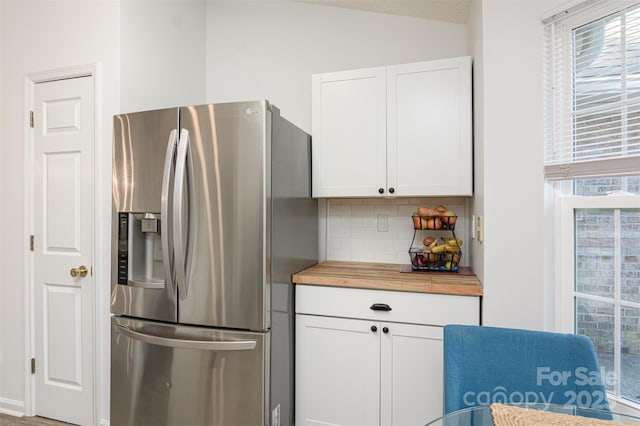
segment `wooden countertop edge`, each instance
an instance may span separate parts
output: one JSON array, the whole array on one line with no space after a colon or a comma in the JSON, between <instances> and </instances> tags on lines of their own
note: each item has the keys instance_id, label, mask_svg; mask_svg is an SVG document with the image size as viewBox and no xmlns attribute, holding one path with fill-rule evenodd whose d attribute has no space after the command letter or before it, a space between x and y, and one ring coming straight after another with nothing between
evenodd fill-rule
<instances>
[{"instance_id":1,"label":"wooden countertop edge","mask_svg":"<svg viewBox=\"0 0 640 426\"><path fill-rule=\"evenodd\" d=\"M412 275L411 273L400 273L399 265L385 264L371 264L359 262L345 262L329 261L311 267L305 270L293 275L293 283L300 285L314 285L397 291L444 294L467 296L483 296L483 288L475 275L458 275L454 273L441 273ZM379 272L372 276L371 270Z\"/></svg>"},{"instance_id":2,"label":"wooden countertop edge","mask_svg":"<svg viewBox=\"0 0 640 426\"><path fill-rule=\"evenodd\" d=\"M306 282L302 282L308 280L294 280L295 285L311 285L366 289L399 291L410 292L427 293L464 296L483 296L482 288L467 284L438 284L412 285L393 283L388 282L384 283L366 280L368 281L362 284L351 281L349 283L339 282L335 280L330 280L327 282L321 283L316 280Z\"/></svg>"}]
</instances>

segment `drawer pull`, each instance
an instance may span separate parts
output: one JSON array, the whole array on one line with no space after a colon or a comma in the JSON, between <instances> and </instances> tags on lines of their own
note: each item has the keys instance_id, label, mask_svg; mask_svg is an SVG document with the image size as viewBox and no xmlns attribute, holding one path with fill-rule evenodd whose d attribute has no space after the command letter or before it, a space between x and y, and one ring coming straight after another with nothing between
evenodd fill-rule
<instances>
[{"instance_id":1,"label":"drawer pull","mask_svg":"<svg viewBox=\"0 0 640 426\"><path fill-rule=\"evenodd\" d=\"M374 303L370 308L371 310L378 311L391 311L392 309L388 304L378 303Z\"/></svg>"}]
</instances>

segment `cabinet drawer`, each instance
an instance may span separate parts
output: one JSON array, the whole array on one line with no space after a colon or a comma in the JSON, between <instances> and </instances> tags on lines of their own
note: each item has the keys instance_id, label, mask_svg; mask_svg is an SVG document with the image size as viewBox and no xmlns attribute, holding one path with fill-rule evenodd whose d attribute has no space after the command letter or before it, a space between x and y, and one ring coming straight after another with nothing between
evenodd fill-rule
<instances>
[{"instance_id":1,"label":"cabinet drawer","mask_svg":"<svg viewBox=\"0 0 640 426\"><path fill-rule=\"evenodd\" d=\"M442 326L453 323L458 324L478 325L480 316L480 297L421 293L402 292L309 285L296 285L296 312L300 314L320 315L327 316L420 324ZM391 311L374 310L370 308L375 304L385 304L391 307Z\"/></svg>"}]
</instances>

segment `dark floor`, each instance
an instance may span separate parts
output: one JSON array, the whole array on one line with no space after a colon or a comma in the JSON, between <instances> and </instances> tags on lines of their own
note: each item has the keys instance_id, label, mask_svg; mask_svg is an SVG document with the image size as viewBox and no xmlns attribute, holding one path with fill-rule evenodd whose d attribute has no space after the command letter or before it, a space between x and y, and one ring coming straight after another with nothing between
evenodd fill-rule
<instances>
[{"instance_id":1,"label":"dark floor","mask_svg":"<svg viewBox=\"0 0 640 426\"><path fill-rule=\"evenodd\" d=\"M69 423L61 422L41 417L17 417L11 416L4 414L0 414L0 426L28 425L31 426L67 426L72 425Z\"/></svg>"}]
</instances>

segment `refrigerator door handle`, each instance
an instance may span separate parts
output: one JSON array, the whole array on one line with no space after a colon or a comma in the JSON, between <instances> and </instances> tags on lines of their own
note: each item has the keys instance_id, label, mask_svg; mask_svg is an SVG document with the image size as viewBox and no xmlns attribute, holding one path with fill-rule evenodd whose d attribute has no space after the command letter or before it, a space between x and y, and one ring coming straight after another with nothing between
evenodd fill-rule
<instances>
[{"instance_id":1,"label":"refrigerator door handle","mask_svg":"<svg viewBox=\"0 0 640 426\"><path fill-rule=\"evenodd\" d=\"M256 347L257 342L253 340L237 341L207 341L197 340L175 339L152 335L133 330L129 328L114 324L115 330L126 336L144 343L155 345L175 348L192 349L214 351L239 351L252 350Z\"/></svg>"},{"instance_id":2,"label":"refrigerator door handle","mask_svg":"<svg viewBox=\"0 0 640 426\"><path fill-rule=\"evenodd\" d=\"M184 225L184 213L183 209L184 197L184 191L187 169L192 170L192 167L187 167L187 163L190 159L189 134L188 130L182 129L178 141L177 146L176 165L174 187L173 210L173 231L175 262L175 271L179 297L183 300L186 298L188 289L186 278L186 263L185 236L183 235ZM189 188L193 185L193 179L187 179L186 183ZM192 203L193 197L190 193L188 204ZM188 208L188 214L192 214L194 208Z\"/></svg>"},{"instance_id":3,"label":"refrigerator door handle","mask_svg":"<svg viewBox=\"0 0 640 426\"><path fill-rule=\"evenodd\" d=\"M169 227L169 209L170 187L170 180L177 141L177 128L170 131L165 158L162 184L161 203L161 242L163 258L163 262L165 275L165 288L171 299L174 299L176 291L175 286L175 282L171 263L173 256L173 245L170 238Z\"/></svg>"}]
</instances>

